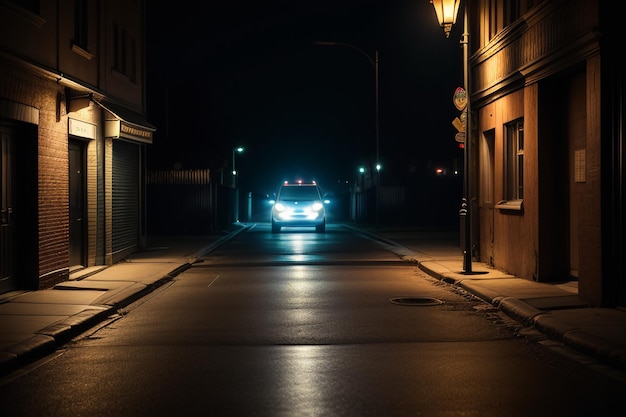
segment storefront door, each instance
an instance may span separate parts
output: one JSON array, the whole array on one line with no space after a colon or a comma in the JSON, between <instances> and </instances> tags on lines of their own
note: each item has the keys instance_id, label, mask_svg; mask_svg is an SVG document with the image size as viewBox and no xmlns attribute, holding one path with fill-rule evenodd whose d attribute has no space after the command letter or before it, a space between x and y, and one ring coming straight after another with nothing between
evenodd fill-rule
<instances>
[{"instance_id":1,"label":"storefront door","mask_svg":"<svg viewBox=\"0 0 626 417\"><path fill-rule=\"evenodd\" d=\"M0 126L0 241L0 293L8 292L17 288L17 281L14 268L15 262L15 231L13 207L15 187L15 183L14 142L14 138L9 130Z\"/></svg>"}]
</instances>

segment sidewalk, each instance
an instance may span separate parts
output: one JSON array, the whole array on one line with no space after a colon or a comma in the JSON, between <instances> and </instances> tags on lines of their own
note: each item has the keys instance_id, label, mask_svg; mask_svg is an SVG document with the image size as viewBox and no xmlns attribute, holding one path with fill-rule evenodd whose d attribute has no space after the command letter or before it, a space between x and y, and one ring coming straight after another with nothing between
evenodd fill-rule
<instances>
[{"instance_id":1,"label":"sidewalk","mask_svg":"<svg viewBox=\"0 0 626 417\"><path fill-rule=\"evenodd\" d=\"M87 268L70 274L70 280L56 285L52 288L38 291L17 291L0 295L0 378L53 352L73 338L116 313L121 309L154 290L188 268L200 257L216 248L226 241L247 229L243 224L232 231L208 236L191 236L155 238L150 244L150 249L133 254L123 262L107 267Z\"/></svg>"},{"instance_id":2,"label":"sidewalk","mask_svg":"<svg viewBox=\"0 0 626 417\"><path fill-rule=\"evenodd\" d=\"M70 280L47 290L0 294L0 378L51 353L70 340L171 279L189 267L200 257L210 252L229 239L246 230L250 225L242 224L230 233L196 237L171 237L151 242L151 249L131 255L127 260L106 268L90 268L71 274ZM473 275L464 274L460 247L453 234L446 238L421 230L387 229L381 227L356 230L390 245L398 255L417 264L419 268L435 278L460 287L494 305L516 320L539 331L549 338L621 371L626 371L626 311L621 309L591 308L578 299L577 283L549 284L538 283L502 273L475 261L472 266Z\"/></svg>"},{"instance_id":3,"label":"sidewalk","mask_svg":"<svg viewBox=\"0 0 626 417\"><path fill-rule=\"evenodd\" d=\"M621 308L599 308L591 307L578 298L578 283L574 281L556 284L540 283L510 275L494 269L484 263L472 262L471 274L465 274L463 270L463 256L459 239L455 232L447 238L442 238L439 231L434 232L370 227L361 231L381 241L399 245L408 250L397 252L402 258L415 262L421 270L433 277L459 287L499 308L510 317L526 326L532 327L548 338L620 371L626 371L626 310Z\"/></svg>"}]
</instances>

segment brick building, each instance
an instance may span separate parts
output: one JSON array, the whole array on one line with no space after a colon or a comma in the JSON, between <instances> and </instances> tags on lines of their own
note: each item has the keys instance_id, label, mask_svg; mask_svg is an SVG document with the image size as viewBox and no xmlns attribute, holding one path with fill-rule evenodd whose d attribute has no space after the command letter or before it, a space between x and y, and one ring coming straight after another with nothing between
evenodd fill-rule
<instances>
[{"instance_id":1,"label":"brick building","mask_svg":"<svg viewBox=\"0 0 626 417\"><path fill-rule=\"evenodd\" d=\"M625 193L624 172L625 149L624 142L624 69L620 55L624 44L624 36L617 18L620 14L614 3L596 0L533 0L508 1L467 0L470 39L471 121L472 133L469 160L472 219L472 250L474 258L521 277L542 282L579 280L579 297L596 306L626 306L626 270L624 266L624 197Z\"/></svg>"},{"instance_id":2,"label":"brick building","mask_svg":"<svg viewBox=\"0 0 626 417\"><path fill-rule=\"evenodd\" d=\"M1 139L0 248L0 292L46 288L67 279L73 269L112 264L140 248L145 242L145 154L155 129L145 118L144 2L115 0L101 2L60 0L36 1L7 0L0 2L0 135Z\"/></svg>"}]
</instances>

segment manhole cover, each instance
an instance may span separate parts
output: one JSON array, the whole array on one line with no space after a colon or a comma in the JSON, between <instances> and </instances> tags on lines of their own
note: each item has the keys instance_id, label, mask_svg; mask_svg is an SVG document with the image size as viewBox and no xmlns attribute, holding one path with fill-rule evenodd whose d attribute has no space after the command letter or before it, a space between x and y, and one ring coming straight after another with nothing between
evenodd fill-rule
<instances>
[{"instance_id":1,"label":"manhole cover","mask_svg":"<svg viewBox=\"0 0 626 417\"><path fill-rule=\"evenodd\" d=\"M443 304L443 301L441 300L429 297L423 297L407 296L405 297L395 297L390 300L394 304L410 306L431 306Z\"/></svg>"}]
</instances>

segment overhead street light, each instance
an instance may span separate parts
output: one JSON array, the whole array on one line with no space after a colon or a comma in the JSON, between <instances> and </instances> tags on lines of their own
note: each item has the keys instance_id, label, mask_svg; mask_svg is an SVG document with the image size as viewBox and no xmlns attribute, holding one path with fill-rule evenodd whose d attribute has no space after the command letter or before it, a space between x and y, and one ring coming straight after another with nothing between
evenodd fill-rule
<instances>
[{"instance_id":1,"label":"overhead street light","mask_svg":"<svg viewBox=\"0 0 626 417\"><path fill-rule=\"evenodd\" d=\"M433 6L435 10L439 24L443 27L445 32L446 38L448 38L452 29L452 27L456 22L457 17L460 4L460 0L431 0L430 2Z\"/></svg>"},{"instance_id":2,"label":"overhead street light","mask_svg":"<svg viewBox=\"0 0 626 417\"><path fill-rule=\"evenodd\" d=\"M235 157L236 153L243 153L245 149L241 146L233 147L232 154L232 174L233 178L234 198L234 218L235 222L239 222L239 191L237 188L237 179L238 173L235 166Z\"/></svg>"},{"instance_id":3,"label":"overhead street light","mask_svg":"<svg viewBox=\"0 0 626 417\"><path fill-rule=\"evenodd\" d=\"M368 54L360 48L352 44L332 41L314 41L315 44L323 46L335 46L346 47L357 51L364 56L365 56L372 66L375 74L375 129L376 141L375 166L377 175L376 186L376 225L378 225L378 219L380 176L380 171L382 167L380 163L379 146L379 71L378 67L379 61L378 54L378 50L375 51L374 59Z\"/></svg>"},{"instance_id":4,"label":"overhead street light","mask_svg":"<svg viewBox=\"0 0 626 417\"><path fill-rule=\"evenodd\" d=\"M461 41L463 48L463 79L466 98L465 110L466 114L466 123L464 145L464 174L463 195L460 212L459 213L462 219L462 224L464 229L462 235L464 240L463 249L463 269L465 274L472 274L471 235L471 200L469 196L470 192L470 173L469 160L472 130L471 123L470 100L469 53L469 32L468 9L468 0L465 0L464 7L464 14L463 33ZM449 37L452 27L455 23L460 5L460 0L429 0L434 7L439 24L443 27L446 37Z\"/></svg>"},{"instance_id":5,"label":"overhead street light","mask_svg":"<svg viewBox=\"0 0 626 417\"><path fill-rule=\"evenodd\" d=\"M232 151L232 173L233 177L236 177L237 175L237 171L235 165L235 154L238 153L243 153L245 149L243 147L239 146L235 147L234 147Z\"/></svg>"}]
</instances>

